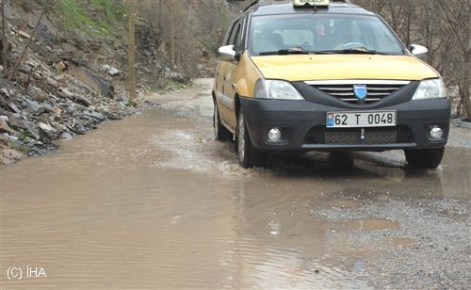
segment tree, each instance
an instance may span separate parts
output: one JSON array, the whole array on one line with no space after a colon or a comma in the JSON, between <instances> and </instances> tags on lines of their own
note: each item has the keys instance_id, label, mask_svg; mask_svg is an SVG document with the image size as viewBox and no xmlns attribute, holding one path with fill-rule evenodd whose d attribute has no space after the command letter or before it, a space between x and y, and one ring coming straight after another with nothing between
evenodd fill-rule
<instances>
[{"instance_id":1,"label":"tree","mask_svg":"<svg viewBox=\"0 0 471 290\"><path fill-rule=\"evenodd\" d=\"M130 0L129 4L130 8L128 22L128 55L129 77L129 104L135 105L136 85L135 62L135 24L136 4L136 0Z\"/></svg>"},{"instance_id":2,"label":"tree","mask_svg":"<svg viewBox=\"0 0 471 290\"><path fill-rule=\"evenodd\" d=\"M471 117L471 102L470 98L471 90L471 0L449 1L445 2L438 0L434 0L433 3L436 8L436 15L443 25L438 26L437 29L440 29L444 35L448 35L452 41L453 45L447 52L454 56L450 63L451 67L448 73L454 73L459 91L460 101L460 108L462 107L467 117Z\"/></svg>"}]
</instances>

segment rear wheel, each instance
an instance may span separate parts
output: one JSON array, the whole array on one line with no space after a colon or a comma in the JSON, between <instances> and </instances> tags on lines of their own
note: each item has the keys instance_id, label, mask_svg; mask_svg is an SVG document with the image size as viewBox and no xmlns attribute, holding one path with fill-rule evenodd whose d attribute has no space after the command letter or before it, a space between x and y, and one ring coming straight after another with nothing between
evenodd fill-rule
<instances>
[{"instance_id":1,"label":"rear wheel","mask_svg":"<svg viewBox=\"0 0 471 290\"><path fill-rule=\"evenodd\" d=\"M404 150L405 156L409 166L420 169L434 169L438 167L442 160L444 153L444 148L433 148L431 149L412 149Z\"/></svg>"},{"instance_id":2,"label":"rear wheel","mask_svg":"<svg viewBox=\"0 0 471 290\"><path fill-rule=\"evenodd\" d=\"M254 147L253 146L249 136L245 122L245 118L244 114L241 109L238 118L236 140L236 145L239 162L240 166L244 168L249 168L253 166L262 167L265 165L266 157L266 152L265 152Z\"/></svg>"},{"instance_id":3,"label":"rear wheel","mask_svg":"<svg viewBox=\"0 0 471 290\"><path fill-rule=\"evenodd\" d=\"M225 142L232 139L232 133L223 126L220 120L217 103L215 101L214 105L213 124L214 130L215 140L222 142Z\"/></svg>"}]
</instances>

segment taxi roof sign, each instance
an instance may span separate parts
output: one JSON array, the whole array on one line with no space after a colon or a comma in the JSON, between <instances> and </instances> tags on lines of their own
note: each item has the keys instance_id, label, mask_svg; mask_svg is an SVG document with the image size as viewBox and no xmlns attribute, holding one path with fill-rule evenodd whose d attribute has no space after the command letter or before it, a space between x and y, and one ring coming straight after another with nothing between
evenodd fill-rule
<instances>
[{"instance_id":1,"label":"taxi roof sign","mask_svg":"<svg viewBox=\"0 0 471 290\"><path fill-rule=\"evenodd\" d=\"M292 0L294 6L327 6L330 4L330 0Z\"/></svg>"}]
</instances>

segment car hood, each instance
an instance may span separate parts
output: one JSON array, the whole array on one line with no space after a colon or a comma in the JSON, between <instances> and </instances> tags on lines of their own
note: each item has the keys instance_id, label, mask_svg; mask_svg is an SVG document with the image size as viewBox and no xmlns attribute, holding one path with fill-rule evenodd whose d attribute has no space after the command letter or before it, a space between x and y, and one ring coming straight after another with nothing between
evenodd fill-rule
<instances>
[{"instance_id":1,"label":"car hood","mask_svg":"<svg viewBox=\"0 0 471 290\"><path fill-rule=\"evenodd\" d=\"M377 55L353 55L325 54L323 55L290 55L256 56L251 58L265 78L274 79L284 79L290 81L323 80L356 79L377 79L400 80L419 80L439 77L438 73L432 68L417 58L409 55L403 56Z\"/></svg>"}]
</instances>

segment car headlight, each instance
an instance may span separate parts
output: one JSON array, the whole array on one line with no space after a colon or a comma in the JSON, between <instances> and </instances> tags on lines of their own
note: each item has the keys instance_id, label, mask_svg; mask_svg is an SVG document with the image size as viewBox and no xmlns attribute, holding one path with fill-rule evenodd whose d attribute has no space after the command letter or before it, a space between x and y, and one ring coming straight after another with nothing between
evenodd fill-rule
<instances>
[{"instance_id":1,"label":"car headlight","mask_svg":"<svg viewBox=\"0 0 471 290\"><path fill-rule=\"evenodd\" d=\"M266 99L291 100L305 100L299 93L289 82L280 80L271 80L259 79L255 86L255 98Z\"/></svg>"},{"instance_id":2,"label":"car headlight","mask_svg":"<svg viewBox=\"0 0 471 290\"><path fill-rule=\"evenodd\" d=\"M433 79L425 80L421 81L412 98L412 100L434 99L441 98L446 98L446 90L445 85L442 79L440 78L438 79Z\"/></svg>"}]
</instances>

